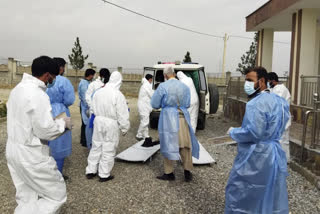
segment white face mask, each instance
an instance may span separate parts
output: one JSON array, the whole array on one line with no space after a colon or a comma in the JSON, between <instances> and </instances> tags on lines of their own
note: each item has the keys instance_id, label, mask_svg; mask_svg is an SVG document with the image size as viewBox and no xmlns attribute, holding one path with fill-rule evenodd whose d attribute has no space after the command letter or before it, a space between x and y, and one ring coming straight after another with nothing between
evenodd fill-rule
<instances>
[{"instance_id":1,"label":"white face mask","mask_svg":"<svg viewBox=\"0 0 320 214\"><path fill-rule=\"evenodd\" d=\"M253 94L258 90L259 90L259 88L257 89L254 88L255 82L245 81L244 88L245 91L248 96L249 94L249 96Z\"/></svg>"}]
</instances>

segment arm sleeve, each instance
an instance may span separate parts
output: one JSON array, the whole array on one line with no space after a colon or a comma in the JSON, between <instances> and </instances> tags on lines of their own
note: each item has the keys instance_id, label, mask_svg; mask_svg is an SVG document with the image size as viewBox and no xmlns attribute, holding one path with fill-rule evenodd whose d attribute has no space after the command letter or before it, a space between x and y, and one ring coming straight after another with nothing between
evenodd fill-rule
<instances>
[{"instance_id":1,"label":"arm sleeve","mask_svg":"<svg viewBox=\"0 0 320 214\"><path fill-rule=\"evenodd\" d=\"M126 99L125 98L121 92L120 93L118 97L117 95L116 109L118 121L119 127L122 133L127 133L130 127L129 114L127 103Z\"/></svg>"},{"instance_id":2,"label":"arm sleeve","mask_svg":"<svg viewBox=\"0 0 320 214\"><path fill-rule=\"evenodd\" d=\"M63 87L64 87L63 90L64 91L63 94L63 101L64 105L68 107L74 103L75 99L74 89L71 83L68 79L66 79L64 84Z\"/></svg>"},{"instance_id":3,"label":"arm sleeve","mask_svg":"<svg viewBox=\"0 0 320 214\"><path fill-rule=\"evenodd\" d=\"M153 87L147 87L146 92L148 97L151 98L153 96L154 92L152 88Z\"/></svg>"},{"instance_id":4,"label":"arm sleeve","mask_svg":"<svg viewBox=\"0 0 320 214\"><path fill-rule=\"evenodd\" d=\"M87 104L91 109L91 96L93 92L93 86L91 84L88 86L88 90L86 91L85 98Z\"/></svg>"},{"instance_id":5,"label":"arm sleeve","mask_svg":"<svg viewBox=\"0 0 320 214\"><path fill-rule=\"evenodd\" d=\"M161 108L162 98L163 100L164 91L163 87L160 85L162 84L160 84L156 91L154 93L151 99L151 104L152 108L157 109Z\"/></svg>"},{"instance_id":6,"label":"arm sleeve","mask_svg":"<svg viewBox=\"0 0 320 214\"><path fill-rule=\"evenodd\" d=\"M86 98L86 92L88 88L87 85L83 84L79 87L79 98L81 101L85 103L85 105L87 105Z\"/></svg>"},{"instance_id":7,"label":"arm sleeve","mask_svg":"<svg viewBox=\"0 0 320 214\"><path fill-rule=\"evenodd\" d=\"M253 106L255 107L247 107L244 122L240 128L235 128L230 131L230 135L232 139L239 143L254 142L256 142L264 139L267 127L267 119L264 112L260 110L257 106Z\"/></svg>"},{"instance_id":8,"label":"arm sleeve","mask_svg":"<svg viewBox=\"0 0 320 214\"><path fill-rule=\"evenodd\" d=\"M42 140L47 140L47 141L56 139L58 137L65 132L65 123L63 119L60 119L54 120L52 116L51 107L50 103L48 98L44 97L44 95L41 96L38 96L37 99L33 99L34 101L35 102L31 103L32 108L31 113L31 118L32 128L35 136Z\"/></svg>"}]
</instances>

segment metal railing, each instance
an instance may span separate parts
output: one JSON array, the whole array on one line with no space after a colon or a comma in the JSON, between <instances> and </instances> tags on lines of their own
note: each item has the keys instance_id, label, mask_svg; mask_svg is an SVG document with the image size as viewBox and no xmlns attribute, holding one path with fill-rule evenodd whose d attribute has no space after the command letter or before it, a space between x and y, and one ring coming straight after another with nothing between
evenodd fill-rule
<instances>
[{"instance_id":1,"label":"metal railing","mask_svg":"<svg viewBox=\"0 0 320 214\"><path fill-rule=\"evenodd\" d=\"M313 98L311 95L315 93L320 94L320 76L303 76L303 75L299 78L301 78L301 85L300 104L303 106L313 107Z\"/></svg>"},{"instance_id":2,"label":"metal railing","mask_svg":"<svg viewBox=\"0 0 320 214\"><path fill-rule=\"evenodd\" d=\"M301 154L300 161L302 164L303 160L303 152L305 147L307 135L307 131L310 117L312 115L311 137L311 143L310 148L313 149L320 147L320 98L318 93L314 93L312 101L313 101L313 110L310 110L305 113L305 117L303 129L302 143L301 146Z\"/></svg>"},{"instance_id":3,"label":"metal railing","mask_svg":"<svg viewBox=\"0 0 320 214\"><path fill-rule=\"evenodd\" d=\"M245 77L231 77L228 83L227 90L227 98L235 98L235 99L247 101L248 99L248 97L244 90Z\"/></svg>"}]
</instances>

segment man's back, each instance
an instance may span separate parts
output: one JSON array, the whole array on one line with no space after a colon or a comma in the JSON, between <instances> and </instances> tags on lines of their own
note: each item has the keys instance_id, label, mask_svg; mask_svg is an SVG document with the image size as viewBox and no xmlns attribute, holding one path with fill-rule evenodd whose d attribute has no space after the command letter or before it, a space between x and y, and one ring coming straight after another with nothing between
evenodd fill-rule
<instances>
[{"instance_id":1,"label":"man's back","mask_svg":"<svg viewBox=\"0 0 320 214\"><path fill-rule=\"evenodd\" d=\"M290 105L291 95L289 91L284 85L285 84L277 84L277 85L273 87L271 91L279 96L283 98L284 98Z\"/></svg>"},{"instance_id":2,"label":"man's back","mask_svg":"<svg viewBox=\"0 0 320 214\"><path fill-rule=\"evenodd\" d=\"M157 96L161 96L162 98L161 100L157 99L156 100L154 95L152 102L153 109L154 108L175 107L181 107L188 108L190 105L190 91L188 87L183 83L179 81L176 79L172 79L160 84L155 94Z\"/></svg>"},{"instance_id":3,"label":"man's back","mask_svg":"<svg viewBox=\"0 0 320 214\"><path fill-rule=\"evenodd\" d=\"M51 109L49 103L49 99L45 92L45 85L35 78L30 75L24 75L23 80L14 88L10 94L9 99L7 105L7 122L8 138L8 142L12 142L19 143L25 145L30 145L34 143L41 145L40 141L35 141L33 138L33 132L37 130L36 127L33 127L33 120L39 119L41 118L35 118L42 112L38 112L42 109L47 112L50 112ZM43 117L43 123L45 123L48 115L44 114ZM43 109L48 106L49 109Z\"/></svg>"}]
</instances>

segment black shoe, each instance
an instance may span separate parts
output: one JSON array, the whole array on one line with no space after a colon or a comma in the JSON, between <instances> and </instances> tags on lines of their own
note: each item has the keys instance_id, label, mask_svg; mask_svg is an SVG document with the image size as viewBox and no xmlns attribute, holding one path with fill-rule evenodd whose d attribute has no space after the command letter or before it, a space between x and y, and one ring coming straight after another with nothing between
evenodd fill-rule
<instances>
[{"instance_id":1,"label":"black shoe","mask_svg":"<svg viewBox=\"0 0 320 214\"><path fill-rule=\"evenodd\" d=\"M168 174L164 174L161 176L157 176L157 179L163 180L167 180L170 181L175 180L175 175L172 173Z\"/></svg>"},{"instance_id":2,"label":"black shoe","mask_svg":"<svg viewBox=\"0 0 320 214\"><path fill-rule=\"evenodd\" d=\"M99 182L106 182L110 180L114 179L114 176L110 175L110 176L106 178L101 178L100 176Z\"/></svg>"},{"instance_id":3,"label":"black shoe","mask_svg":"<svg viewBox=\"0 0 320 214\"><path fill-rule=\"evenodd\" d=\"M98 174L94 173L88 173L90 174L86 174L87 179L92 179Z\"/></svg>"},{"instance_id":4,"label":"black shoe","mask_svg":"<svg viewBox=\"0 0 320 214\"><path fill-rule=\"evenodd\" d=\"M65 175L63 175L63 177L65 181L69 179L69 177Z\"/></svg>"},{"instance_id":5,"label":"black shoe","mask_svg":"<svg viewBox=\"0 0 320 214\"><path fill-rule=\"evenodd\" d=\"M185 182L189 182L192 181L192 173L190 171L186 170L184 170Z\"/></svg>"}]
</instances>

